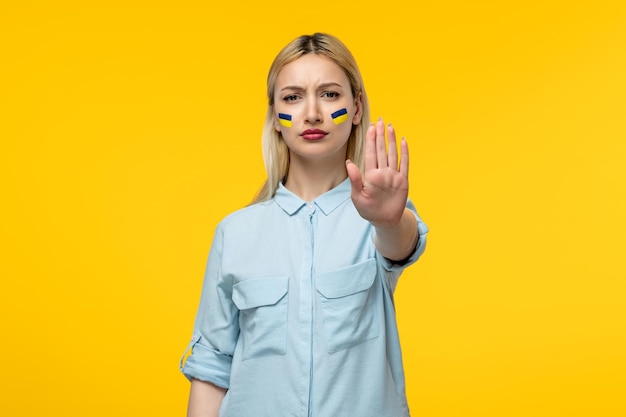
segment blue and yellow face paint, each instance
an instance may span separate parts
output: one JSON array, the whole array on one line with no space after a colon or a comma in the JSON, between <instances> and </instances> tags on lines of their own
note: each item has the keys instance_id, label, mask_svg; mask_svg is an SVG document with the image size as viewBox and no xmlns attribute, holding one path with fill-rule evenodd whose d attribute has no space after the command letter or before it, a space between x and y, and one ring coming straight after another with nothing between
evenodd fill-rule
<instances>
[{"instance_id":1,"label":"blue and yellow face paint","mask_svg":"<svg viewBox=\"0 0 626 417\"><path fill-rule=\"evenodd\" d=\"M348 113L346 108L343 108L331 114L331 117L336 125L346 122L348 119Z\"/></svg>"},{"instance_id":2,"label":"blue and yellow face paint","mask_svg":"<svg viewBox=\"0 0 626 417\"><path fill-rule=\"evenodd\" d=\"M278 113L278 118L281 125L285 127L292 127L292 115L288 114L280 113Z\"/></svg>"}]
</instances>

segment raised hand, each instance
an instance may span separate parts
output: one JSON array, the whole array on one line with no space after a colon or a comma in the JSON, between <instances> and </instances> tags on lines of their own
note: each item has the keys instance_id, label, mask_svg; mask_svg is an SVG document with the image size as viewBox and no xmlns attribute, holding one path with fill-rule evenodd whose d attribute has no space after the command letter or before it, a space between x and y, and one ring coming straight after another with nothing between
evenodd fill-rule
<instances>
[{"instance_id":1,"label":"raised hand","mask_svg":"<svg viewBox=\"0 0 626 417\"><path fill-rule=\"evenodd\" d=\"M367 131L366 138L364 172L362 177L360 170L355 164L348 160L346 164L347 170L351 183L351 197L359 214L377 228L393 228L399 224L403 215L408 195L408 170L409 164L408 145L403 138L400 145L400 160L398 160L398 154L395 131L391 125L387 125L388 149L385 140L385 125L381 118L376 124L371 123Z\"/></svg>"}]
</instances>

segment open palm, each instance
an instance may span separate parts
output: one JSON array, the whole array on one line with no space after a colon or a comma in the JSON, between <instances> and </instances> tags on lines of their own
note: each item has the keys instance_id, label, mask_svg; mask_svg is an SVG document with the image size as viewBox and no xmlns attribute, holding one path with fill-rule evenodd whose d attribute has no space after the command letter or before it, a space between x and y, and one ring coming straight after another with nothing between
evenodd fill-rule
<instances>
[{"instance_id":1,"label":"open palm","mask_svg":"<svg viewBox=\"0 0 626 417\"><path fill-rule=\"evenodd\" d=\"M351 197L356 208L360 215L376 227L391 227L399 223L406 205L408 194L408 167L409 163L408 146L405 140L400 141L400 160L398 160L398 152L394 128L390 124L387 128L388 146L386 146L384 122L380 119L377 123L369 126L366 136L364 172L362 176L358 167L350 161L347 162L347 169L351 184Z\"/></svg>"}]
</instances>

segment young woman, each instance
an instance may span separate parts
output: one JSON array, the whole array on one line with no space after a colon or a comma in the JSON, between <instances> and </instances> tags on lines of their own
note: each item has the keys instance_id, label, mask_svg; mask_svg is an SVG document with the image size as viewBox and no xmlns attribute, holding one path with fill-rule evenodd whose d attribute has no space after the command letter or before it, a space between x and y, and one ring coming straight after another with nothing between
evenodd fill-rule
<instances>
[{"instance_id":1,"label":"young woman","mask_svg":"<svg viewBox=\"0 0 626 417\"><path fill-rule=\"evenodd\" d=\"M209 258L188 358L181 370L192 382L187 416L254 417L409 417L392 293L403 269L418 259L425 247L426 229L408 198L408 146L402 139L399 153L393 126L369 122L369 106L357 64L345 46L333 36L318 34L300 37L286 46L275 58L267 78L269 103L263 138L264 159L269 177L253 204L226 217L217 227Z\"/></svg>"}]
</instances>

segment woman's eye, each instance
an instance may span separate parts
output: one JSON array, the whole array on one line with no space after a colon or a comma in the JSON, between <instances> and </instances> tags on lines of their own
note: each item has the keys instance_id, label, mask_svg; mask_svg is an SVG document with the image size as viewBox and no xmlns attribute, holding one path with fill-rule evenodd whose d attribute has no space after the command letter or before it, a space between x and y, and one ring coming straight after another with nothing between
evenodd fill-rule
<instances>
[{"instance_id":1,"label":"woman's eye","mask_svg":"<svg viewBox=\"0 0 626 417\"><path fill-rule=\"evenodd\" d=\"M288 95L283 98L284 101L294 101L298 99L298 96L296 95Z\"/></svg>"},{"instance_id":2,"label":"woman's eye","mask_svg":"<svg viewBox=\"0 0 626 417\"><path fill-rule=\"evenodd\" d=\"M323 96L327 98L335 98L339 97L339 93L332 91L328 91L323 93Z\"/></svg>"}]
</instances>

